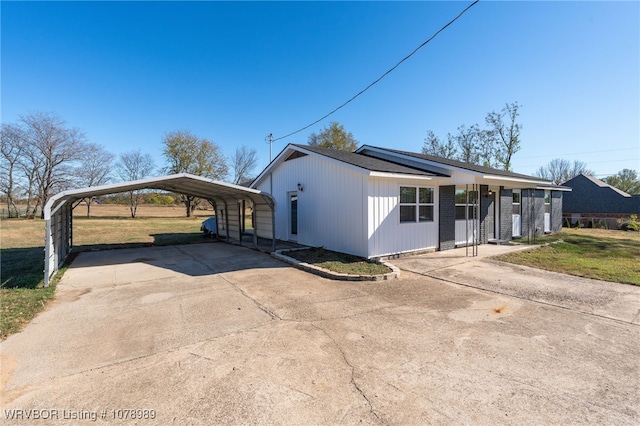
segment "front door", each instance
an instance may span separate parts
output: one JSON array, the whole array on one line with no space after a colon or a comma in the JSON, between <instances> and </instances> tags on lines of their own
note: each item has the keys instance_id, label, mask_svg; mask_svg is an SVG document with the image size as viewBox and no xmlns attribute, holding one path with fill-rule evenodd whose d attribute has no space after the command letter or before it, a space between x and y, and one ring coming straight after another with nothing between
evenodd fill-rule
<instances>
[{"instance_id":1,"label":"front door","mask_svg":"<svg viewBox=\"0 0 640 426\"><path fill-rule=\"evenodd\" d=\"M551 233L551 193L549 190L545 190L544 195L544 206L545 210L544 213L544 233Z\"/></svg>"},{"instance_id":2,"label":"front door","mask_svg":"<svg viewBox=\"0 0 640 426\"><path fill-rule=\"evenodd\" d=\"M514 189L512 195L513 193L513 199L512 204L513 208L512 217L512 237L520 237L521 235L521 189Z\"/></svg>"},{"instance_id":3,"label":"front door","mask_svg":"<svg viewBox=\"0 0 640 426\"><path fill-rule=\"evenodd\" d=\"M297 192L289 192L288 195L289 203L288 201L289 211L289 220L288 222L289 240L297 241L298 227L298 197Z\"/></svg>"}]
</instances>

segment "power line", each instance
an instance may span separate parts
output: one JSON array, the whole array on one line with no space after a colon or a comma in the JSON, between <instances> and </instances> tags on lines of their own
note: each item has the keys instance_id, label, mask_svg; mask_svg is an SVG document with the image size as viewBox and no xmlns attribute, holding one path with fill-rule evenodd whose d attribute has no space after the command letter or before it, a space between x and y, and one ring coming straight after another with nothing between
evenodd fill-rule
<instances>
[{"instance_id":1,"label":"power line","mask_svg":"<svg viewBox=\"0 0 640 426\"><path fill-rule=\"evenodd\" d=\"M623 151L637 150L639 148L635 147L636 148L628 148L614 149L594 151L585 151L573 153L562 154L556 155L558 154L543 155L537 156L519 157L519 159L526 159L545 158L549 158L554 157L556 158L568 156L572 156L585 154L598 153L608 152Z\"/></svg>"},{"instance_id":2,"label":"power line","mask_svg":"<svg viewBox=\"0 0 640 426\"><path fill-rule=\"evenodd\" d=\"M454 18L436 32L428 39L383 74L377 79L371 83L351 98L330 112L313 122L299 129L284 136L272 139L273 142L287 138L296 134L320 122L333 114L357 98L397 68L401 64L415 54L419 50L426 45L463 15L470 9L480 1L476 0L463 10Z\"/></svg>"},{"instance_id":3,"label":"power line","mask_svg":"<svg viewBox=\"0 0 640 426\"><path fill-rule=\"evenodd\" d=\"M636 161L640 160L639 158L624 158L626 159L608 160L594 161L588 162L584 162L588 165L592 164L611 163L617 163L631 161ZM540 165L527 165L525 166L520 166L523 168L532 167L536 167Z\"/></svg>"}]
</instances>

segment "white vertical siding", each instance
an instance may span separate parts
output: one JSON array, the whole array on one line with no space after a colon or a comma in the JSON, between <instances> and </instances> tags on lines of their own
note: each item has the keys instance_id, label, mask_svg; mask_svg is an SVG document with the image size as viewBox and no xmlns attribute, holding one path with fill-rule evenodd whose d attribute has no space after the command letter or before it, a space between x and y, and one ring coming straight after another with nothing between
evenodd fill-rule
<instances>
[{"instance_id":1,"label":"white vertical siding","mask_svg":"<svg viewBox=\"0 0 640 426\"><path fill-rule=\"evenodd\" d=\"M276 218L276 238L289 241L289 223L288 192L298 192L298 227L297 242L308 246L323 246L328 249L367 257L366 205L367 187L367 174L317 155L307 155L281 163L272 173L272 184L268 177L257 188L272 195L276 202L275 214ZM302 185L303 191L298 190L298 182Z\"/></svg>"},{"instance_id":2,"label":"white vertical siding","mask_svg":"<svg viewBox=\"0 0 640 426\"><path fill-rule=\"evenodd\" d=\"M369 212L367 235L369 257L382 256L406 252L430 249L435 249L438 245L438 205L439 201L437 184L429 181L409 179L404 180L376 177L370 177L368 187L368 198L367 205ZM400 186L434 187L434 220L430 222L400 223L399 200Z\"/></svg>"}]
</instances>

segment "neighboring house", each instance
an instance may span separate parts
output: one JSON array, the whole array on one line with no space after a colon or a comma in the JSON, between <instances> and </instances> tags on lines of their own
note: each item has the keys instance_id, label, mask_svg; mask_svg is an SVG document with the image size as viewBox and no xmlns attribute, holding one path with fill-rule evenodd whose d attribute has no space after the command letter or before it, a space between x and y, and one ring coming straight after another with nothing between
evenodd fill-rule
<instances>
[{"instance_id":1,"label":"neighboring house","mask_svg":"<svg viewBox=\"0 0 640 426\"><path fill-rule=\"evenodd\" d=\"M562 192L569 190L542 179L427 155L381 148L365 145L353 152L289 144L254 181L251 187L271 194L276 204L274 219L276 238L371 258L392 256L402 253L430 250L444 250L471 244L510 240L515 236L531 236L560 230L562 226Z\"/></svg>"},{"instance_id":2,"label":"neighboring house","mask_svg":"<svg viewBox=\"0 0 640 426\"><path fill-rule=\"evenodd\" d=\"M577 222L581 222L586 225L585 221L595 221L597 226L601 221L607 221L609 227L616 227L615 218L627 218L632 214L640 215L640 195L631 195L591 176L580 174L562 185L573 189L570 193L565 194L563 205L563 216L571 221L572 226Z\"/></svg>"}]
</instances>

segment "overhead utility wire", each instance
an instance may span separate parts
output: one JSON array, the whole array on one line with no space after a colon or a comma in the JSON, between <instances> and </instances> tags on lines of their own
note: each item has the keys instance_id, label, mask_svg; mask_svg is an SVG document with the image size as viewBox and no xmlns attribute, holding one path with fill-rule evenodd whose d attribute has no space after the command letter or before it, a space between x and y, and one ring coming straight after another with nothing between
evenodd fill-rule
<instances>
[{"instance_id":1,"label":"overhead utility wire","mask_svg":"<svg viewBox=\"0 0 640 426\"><path fill-rule=\"evenodd\" d=\"M419 50L431 41L443 31L457 20L472 7L480 1L476 0L468 6L454 18L441 28L428 39L416 48L409 54L401 60L395 65L351 98L333 110L317 120L299 129L284 136L272 139L273 142L287 138L300 132L318 123L336 112L357 98L393 71L401 64L415 54Z\"/></svg>"}]
</instances>

